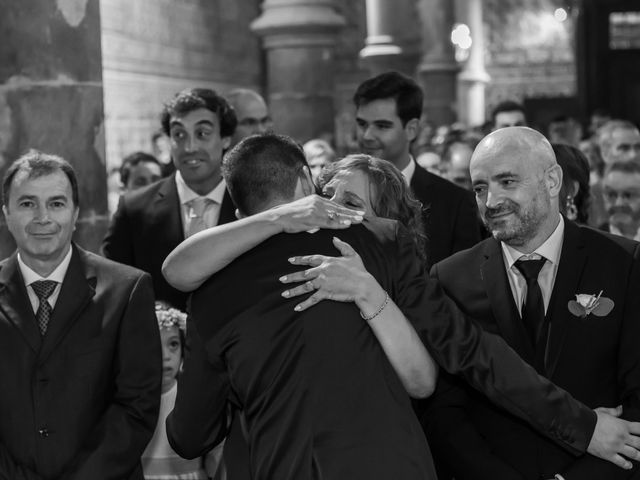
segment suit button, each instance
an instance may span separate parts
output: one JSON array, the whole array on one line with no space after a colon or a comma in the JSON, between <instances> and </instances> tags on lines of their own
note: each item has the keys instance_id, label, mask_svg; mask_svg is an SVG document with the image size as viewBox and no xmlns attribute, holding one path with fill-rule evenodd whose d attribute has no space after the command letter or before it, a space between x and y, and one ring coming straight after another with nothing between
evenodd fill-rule
<instances>
[{"instance_id":1,"label":"suit button","mask_svg":"<svg viewBox=\"0 0 640 480\"><path fill-rule=\"evenodd\" d=\"M39 433L41 437L46 438L49 436L49 432L47 428L42 428L38 430L38 434Z\"/></svg>"}]
</instances>

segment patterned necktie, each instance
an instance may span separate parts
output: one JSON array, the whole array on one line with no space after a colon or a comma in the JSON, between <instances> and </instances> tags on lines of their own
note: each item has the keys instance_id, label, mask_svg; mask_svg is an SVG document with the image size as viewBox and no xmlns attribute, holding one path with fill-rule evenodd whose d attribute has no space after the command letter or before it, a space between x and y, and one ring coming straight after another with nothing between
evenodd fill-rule
<instances>
[{"instance_id":1,"label":"patterned necktie","mask_svg":"<svg viewBox=\"0 0 640 480\"><path fill-rule=\"evenodd\" d=\"M55 289L58 282L47 280L33 282L31 285L39 300L39 306L36 314L36 318L40 331L43 336L46 332L52 311L53 310L47 299L51 296Z\"/></svg>"},{"instance_id":2,"label":"patterned necktie","mask_svg":"<svg viewBox=\"0 0 640 480\"><path fill-rule=\"evenodd\" d=\"M547 259L542 258L537 260L519 260L515 262L515 266L525 278L527 285L527 291L525 303L522 313L523 322L534 347L537 345L539 329L543 323L545 314L542 292L538 282L538 275Z\"/></svg>"},{"instance_id":3,"label":"patterned necktie","mask_svg":"<svg viewBox=\"0 0 640 480\"><path fill-rule=\"evenodd\" d=\"M207 228L208 226L205 221L204 215L205 215L207 207L213 201L208 198L204 197L197 197L189 202L189 222L187 232L187 238Z\"/></svg>"}]
</instances>

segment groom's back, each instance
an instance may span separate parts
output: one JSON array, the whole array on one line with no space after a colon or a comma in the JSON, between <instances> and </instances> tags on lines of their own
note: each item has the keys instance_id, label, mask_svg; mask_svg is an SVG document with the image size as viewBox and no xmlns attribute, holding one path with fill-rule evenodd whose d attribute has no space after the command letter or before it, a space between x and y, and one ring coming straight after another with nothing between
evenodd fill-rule
<instances>
[{"instance_id":1,"label":"groom's back","mask_svg":"<svg viewBox=\"0 0 640 480\"><path fill-rule=\"evenodd\" d=\"M323 301L304 312L295 312L293 307L305 297L286 299L280 295L286 287L278 281L278 277L301 269L287 261L291 256L313 254L337 255L330 238L335 235L348 242L360 253L368 269L390 293L393 288L393 245L395 241L395 223L377 222L368 228L355 226L343 231L325 231L275 236L241 257L209 280L192 297L192 313L209 351L223 358L233 389L233 393L247 420L253 472L256 478L369 478L386 476L385 467L394 469L388 473L397 476L400 467L404 478L425 478L426 447L420 428L413 415L408 397L366 322L361 318L355 304Z\"/></svg>"}]
</instances>

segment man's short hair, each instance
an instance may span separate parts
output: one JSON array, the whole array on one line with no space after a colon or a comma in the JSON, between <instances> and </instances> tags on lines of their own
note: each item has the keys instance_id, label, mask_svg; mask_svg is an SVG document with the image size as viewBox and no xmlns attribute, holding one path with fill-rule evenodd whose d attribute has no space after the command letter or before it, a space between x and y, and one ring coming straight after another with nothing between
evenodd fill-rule
<instances>
[{"instance_id":1,"label":"man's short hair","mask_svg":"<svg viewBox=\"0 0 640 480\"><path fill-rule=\"evenodd\" d=\"M617 130L628 130L639 131L638 127L630 121L618 119L614 119L608 121L599 128L597 132L597 144L604 153L610 146L612 139L613 132Z\"/></svg>"},{"instance_id":2,"label":"man's short hair","mask_svg":"<svg viewBox=\"0 0 640 480\"><path fill-rule=\"evenodd\" d=\"M512 100L508 100L499 103L493 110L491 116L492 124L495 125L497 115L504 112L508 112L519 111L527 118L526 112L522 104Z\"/></svg>"},{"instance_id":3,"label":"man's short hair","mask_svg":"<svg viewBox=\"0 0 640 480\"><path fill-rule=\"evenodd\" d=\"M605 175L614 172L618 172L626 174L640 174L640 164L636 162L622 162L618 161L611 164L606 167Z\"/></svg>"},{"instance_id":4,"label":"man's short hair","mask_svg":"<svg viewBox=\"0 0 640 480\"><path fill-rule=\"evenodd\" d=\"M175 95L169 102L164 105L161 115L161 122L162 128L166 135L170 135L170 121L172 116L183 116L188 113L202 108L210 110L217 115L220 125L220 133L221 137L231 137L235 131L237 124L237 119L234 111L225 98L219 95L213 89L197 88L183 90Z\"/></svg>"},{"instance_id":5,"label":"man's short hair","mask_svg":"<svg viewBox=\"0 0 640 480\"><path fill-rule=\"evenodd\" d=\"M49 154L33 149L31 149L12 163L5 172L3 181L2 190L3 203L8 209L9 203L10 191L12 182L18 172L27 172L29 179L32 179L52 174L58 171L62 171L67 177L70 183L72 191L72 199L75 207L79 207L79 198L77 177L74 168L65 160L60 156Z\"/></svg>"},{"instance_id":6,"label":"man's short hair","mask_svg":"<svg viewBox=\"0 0 640 480\"><path fill-rule=\"evenodd\" d=\"M398 72L390 71L369 79L360 84L355 93L353 99L355 106L358 107L365 105L373 101L393 98L396 102L396 108L397 114L404 126L412 119L418 119L422 116L423 102L423 92L420 86L411 78Z\"/></svg>"},{"instance_id":7,"label":"man's short hair","mask_svg":"<svg viewBox=\"0 0 640 480\"><path fill-rule=\"evenodd\" d=\"M119 170L120 178L122 184L127 185L129 178L131 170L135 167L141 163L153 163L159 166L162 171L162 166L155 156L145 152L139 151L126 156L123 160Z\"/></svg>"},{"instance_id":8,"label":"man's short hair","mask_svg":"<svg viewBox=\"0 0 640 480\"><path fill-rule=\"evenodd\" d=\"M222 167L222 172L231 197L239 211L247 216L261 211L267 203L276 200L281 200L285 202L293 200L297 181L302 176L304 168L308 167L302 147L289 137L270 133L248 136L241 141L225 155Z\"/></svg>"}]
</instances>

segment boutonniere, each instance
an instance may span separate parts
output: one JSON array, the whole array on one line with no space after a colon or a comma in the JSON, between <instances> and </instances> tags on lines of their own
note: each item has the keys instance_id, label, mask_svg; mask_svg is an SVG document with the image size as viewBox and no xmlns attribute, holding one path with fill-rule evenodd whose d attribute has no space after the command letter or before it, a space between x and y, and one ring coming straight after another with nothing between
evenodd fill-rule
<instances>
[{"instance_id":1,"label":"boutonniere","mask_svg":"<svg viewBox=\"0 0 640 480\"><path fill-rule=\"evenodd\" d=\"M606 297L602 297L602 290L598 295L584 294L576 294L576 300L570 300L568 303L568 310L574 315L583 318L593 313L595 316L602 317L608 315L612 310L614 306L614 302L610 299Z\"/></svg>"}]
</instances>

